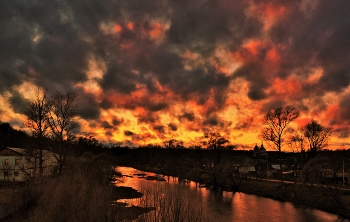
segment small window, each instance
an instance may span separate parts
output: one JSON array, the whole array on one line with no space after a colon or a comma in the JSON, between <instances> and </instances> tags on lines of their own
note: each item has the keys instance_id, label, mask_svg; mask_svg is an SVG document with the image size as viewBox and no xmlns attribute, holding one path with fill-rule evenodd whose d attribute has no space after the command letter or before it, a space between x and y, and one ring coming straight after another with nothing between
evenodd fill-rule
<instances>
[{"instance_id":1,"label":"small window","mask_svg":"<svg viewBox=\"0 0 350 222\"><path fill-rule=\"evenodd\" d=\"M4 165L7 165L5 166L9 165L9 159L5 159L5 161Z\"/></svg>"},{"instance_id":2,"label":"small window","mask_svg":"<svg viewBox=\"0 0 350 222\"><path fill-rule=\"evenodd\" d=\"M9 176L9 172L8 171L4 171L4 177L8 177Z\"/></svg>"},{"instance_id":3,"label":"small window","mask_svg":"<svg viewBox=\"0 0 350 222\"><path fill-rule=\"evenodd\" d=\"M18 171L14 171L14 175L16 178L19 174Z\"/></svg>"},{"instance_id":4,"label":"small window","mask_svg":"<svg viewBox=\"0 0 350 222\"><path fill-rule=\"evenodd\" d=\"M20 159L15 159L15 165L19 165Z\"/></svg>"}]
</instances>

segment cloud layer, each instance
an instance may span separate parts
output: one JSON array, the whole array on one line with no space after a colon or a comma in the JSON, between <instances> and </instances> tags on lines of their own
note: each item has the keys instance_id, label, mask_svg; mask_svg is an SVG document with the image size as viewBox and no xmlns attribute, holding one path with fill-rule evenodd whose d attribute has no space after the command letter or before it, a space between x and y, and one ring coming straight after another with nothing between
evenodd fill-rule
<instances>
[{"instance_id":1,"label":"cloud layer","mask_svg":"<svg viewBox=\"0 0 350 222\"><path fill-rule=\"evenodd\" d=\"M300 126L312 118L334 129L334 143L349 140L350 86L350 3L342 1L312 0L287 1L263 0L232 1L220 0L194 0L188 1L154 0L144 1L130 0L82 1L78 0L64 1L23 1L15 0L0 2L0 114L1 120L20 126L24 120L20 110L37 86L56 91L76 90L79 94L80 120L84 132L93 132L98 139L108 142L140 145L159 142L170 138L183 139L188 145L197 143L205 131L218 131L230 138L232 143L253 144L259 141L258 134L261 129L261 118L268 109L283 105L295 105L301 112L301 118L296 122Z\"/></svg>"}]
</instances>

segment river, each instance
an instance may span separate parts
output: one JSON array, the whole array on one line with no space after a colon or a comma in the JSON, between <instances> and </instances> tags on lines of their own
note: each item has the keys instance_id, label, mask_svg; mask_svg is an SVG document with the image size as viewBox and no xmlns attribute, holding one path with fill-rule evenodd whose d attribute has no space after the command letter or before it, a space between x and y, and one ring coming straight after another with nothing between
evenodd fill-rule
<instances>
[{"instance_id":1,"label":"river","mask_svg":"<svg viewBox=\"0 0 350 222\"><path fill-rule=\"evenodd\" d=\"M158 221L164 220L164 215L173 215L174 210L180 209L183 217L194 217L187 221L218 221L222 222L229 221L255 221L278 222L282 221L287 222L308 222L343 221L349 222L350 220L342 218L337 215L319 210L295 205L289 202L282 202L271 199L239 192L221 192L215 191L202 187L197 187L195 182L189 181L179 181L174 177L164 177L169 180L165 182L147 180L134 175L134 174L145 173L133 168L127 167L117 167L117 170L124 175L131 175L128 177L124 177L124 181L117 185L124 186L130 186L144 193L144 197L138 199L126 200L120 200L131 205L150 206L155 206L157 210L148 214L153 214L153 220ZM156 175L151 172L146 175ZM139 219L143 221L149 221L145 219ZM173 221L170 217L168 221Z\"/></svg>"}]
</instances>

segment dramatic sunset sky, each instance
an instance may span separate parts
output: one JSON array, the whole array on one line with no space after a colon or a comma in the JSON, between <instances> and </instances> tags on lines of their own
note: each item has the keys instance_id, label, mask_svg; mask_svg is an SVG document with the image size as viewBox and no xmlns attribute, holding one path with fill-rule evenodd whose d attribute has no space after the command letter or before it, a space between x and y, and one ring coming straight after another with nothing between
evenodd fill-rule
<instances>
[{"instance_id":1,"label":"dramatic sunset sky","mask_svg":"<svg viewBox=\"0 0 350 222\"><path fill-rule=\"evenodd\" d=\"M21 113L26 102L32 98L37 87L47 88L49 92L75 90L79 95L79 120L82 132L95 134L95 138L108 144L142 145L156 144L168 139L184 140L186 146L199 143L204 132L215 131L228 138L232 144L250 148L261 141L259 134L262 128L262 117L269 109L284 105L293 105L302 113L292 126L298 128L313 119L326 126L332 127L333 132L330 144L332 148L350 148L350 1L338 0L187 0L57 0L35 1L12 0L0 2L0 121L11 123L13 127L25 130L25 118Z\"/></svg>"}]
</instances>

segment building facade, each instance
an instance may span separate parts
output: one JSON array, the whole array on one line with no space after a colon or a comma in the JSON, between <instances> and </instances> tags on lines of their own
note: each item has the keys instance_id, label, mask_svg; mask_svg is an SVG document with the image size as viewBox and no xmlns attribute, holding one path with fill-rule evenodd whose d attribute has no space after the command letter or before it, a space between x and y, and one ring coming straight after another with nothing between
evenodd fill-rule
<instances>
[{"instance_id":1,"label":"building facade","mask_svg":"<svg viewBox=\"0 0 350 222\"><path fill-rule=\"evenodd\" d=\"M24 181L35 178L39 173L39 150L33 149L14 148L10 147L7 147L0 150L0 181ZM42 150L43 166L43 176L46 176L52 174L56 168L57 164L57 160L52 152L46 150Z\"/></svg>"}]
</instances>

